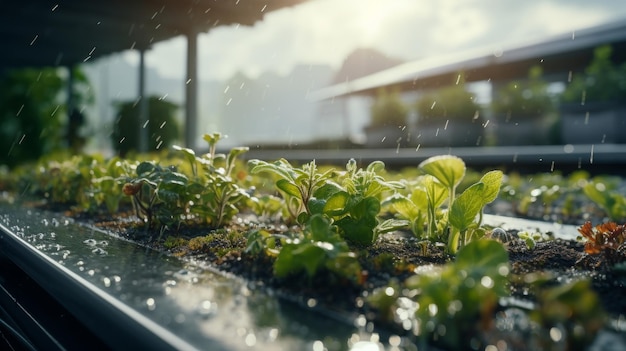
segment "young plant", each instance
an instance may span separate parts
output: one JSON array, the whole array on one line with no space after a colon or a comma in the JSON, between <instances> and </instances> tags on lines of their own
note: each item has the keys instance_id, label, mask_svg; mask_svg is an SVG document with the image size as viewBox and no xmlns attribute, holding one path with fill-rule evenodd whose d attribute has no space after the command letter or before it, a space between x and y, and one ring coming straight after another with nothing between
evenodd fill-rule
<instances>
[{"instance_id":1,"label":"young plant","mask_svg":"<svg viewBox=\"0 0 626 351\"><path fill-rule=\"evenodd\" d=\"M586 221L578 230L582 235L585 241L585 253L595 255L602 254L607 262L612 265L620 262L626 260L625 250L626 250L626 225L618 225L614 222L610 222L597 225L593 227L590 221Z\"/></svg>"},{"instance_id":2,"label":"young plant","mask_svg":"<svg viewBox=\"0 0 626 351\"><path fill-rule=\"evenodd\" d=\"M119 207L125 196L121 186L125 180L131 177L133 170L133 165L128 161L117 157L113 157L102 167L94 167L93 171L95 177L92 182L92 186L90 189L90 194L93 198L97 206L104 204L108 212L111 214L117 213Z\"/></svg>"},{"instance_id":3,"label":"young plant","mask_svg":"<svg viewBox=\"0 0 626 351\"><path fill-rule=\"evenodd\" d=\"M459 246L463 247L466 243L466 234L471 230L475 234L482 224L483 210L484 206L495 200L499 192L503 175L502 171L490 171L483 176L480 181L472 185L463 192L455 201L449 209L448 218L451 228L448 244L448 251L455 254Z\"/></svg>"},{"instance_id":4,"label":"young plant","mask_svg":"<svg viewBox=\"0 0 626 351\"><path fill-rule=\"evenodd\" d=\"M615 191L610 186L607 186L607 182L597 181L591 181L583 186L583 191L586 196L600 207L605 210L610 219L615 220L621 220L626 218L626 197L623 195Z\"/></svg>"},{"instance_id":5,"label":"young plant","mask_svg":"<svg viewBox=\"0 0 626 351\"><path fill-rule=\"evenodd\" d=\"M553 336L555 332L561 337L559 349L566 350L585 350L594 340L597 333L606 325L607 315L598 297L591 287L589 280L575 280L564 284L545 288L537 293L537 308L530 312L531 320L541 326L543 330L550 330L549 335L545 335L539 340L545 345L536 345L537 349L552 349L555 340Z\"/></svg>"},{"instance_id":6,"label":"young plant","mask_svg":"<svg viewBox=\"0 0 626 351\"><path fill-rule=\"evenodd\" d=\"M330 186L315 194L319 206L314 207L322 210L322 212L334 220L334 224L339 227L342 236L351 242L361 245L372 245L380 234L398 229L406 226L408 222L391 219L381 222L378 218L381 208L381 202L380 197L383 192L390 191L403 187L402 183L387 181L377 173L384 171L384 164L380 161L375 161L369 164L366 169L358 168L355 159L350 159L346 166L346 171L342 176L341 188Z\"/></svg>"},{"instance_id":7,"label":"young plant","mask_svg":"<svg viewBox=\"0 0 626 351\"><path fill-rule=\"evenodd\" d=\"M442 155L428 158L419 164L418 167L421 171L432 176L439 181L442 185L448 189L448 207L450 208L454 201L456 193L456 189L465 175L466 167L461 158L451 155Z\"/></svg>"},{"instance_id":8,"label":"young plant","mask_svg":"<svg viewBox=\"0 0 626 351\"><path fill-rule=\"evenodd\" d=\"M277 277L285 277L305 273L310 283L316 275L325 270L358 283L361 279L361 269L355 254L350 251L348 246L339 235L338 230L326 216L315 214L310 217L304 227L303 233L299 237L291 239L283 239L282 246L273 267L274 273ZM249 249L255 247L248 244Z\"/></svg>"},{"instance_id":9,"label":"young plant","mask_svg":"<svg viewBox=\"0 0 626 351\"><path fill-rule=\"evenodd\" d=\"M269 172L277 175L279 179L276 181L275 185L284 196L288 212L292 218L297 220L301 224L305 222L311 214L310 201L313 197L315 192L328 183L334 172L332 169L322 173L318 172L317 166L314 161L304 165L300 168L293 167L287 160L283 159L270 163L255 159L248 162L252 166L251 173Z\"/></svg>"},{"instance_id":10,"label":"young plant","mask_svg":"<svg viewBox=\"0 0 626 351\"><path fill-rule=\"evenodd\" d=\"M191 203L190 212L196 214L215 227L220 227L232 219L238 211L237 205L243 204L243 200L249 197L248 193L238 185L232 175L236 166L237 157L249 149L245 147L232 148L227 155L216 153L216 146L221 137L220 133L204 134L203 138L209 145L209 152L201 156L196 156L193 150L176 146L173 148L181 152L190 166L192 178L187 187L188 199Z\"/></svg>"},{"instance_id":11,"label":"young plant","mask_svg":"<svg viewBox=\"0 0 626 351\"><path fill-rule=\"evenodd\" d=\"M413 190L409 196L396 193L384 201L385 205L390 204L400 217L409 221L411 230L416 237L422 239L427 239L433 241L440 239L437 232L437 227L438 219L442 218L441 211L441 207L448 197L448 189L439 182L432 175L424 175L419 177L413 186Z\"/></svg>"},{"instance_id":12,"label":"young plant","mask_svg":"<svg viewBox=\"0 0 626 351\"><path fill-rule=\"evenodd\" d=\"M404 313L400 307L410 305L415 318L412 322L418 336L425 339L430 338L449 349L463 349L469 346L467 336L474 335L482 329L487 329L495 314L499 298L508 295L508 275L510 271L508 253L500 243L492 240L483 239L471 242L460 250L455 261L449 263L437 270L432 270L409 277L401 289L389 287L378 290L369 301L387 314ZM396 302L389 300L392 295ZM391 308L391 313L384 310ZM407 300L413 303L408 305Z\"/></svg>"},{"instance_id":13,"label":"young plant","mask_svg":"<svg viewBox=\"0 0 626 351\"><path fill-rule=\"evenodd\" d=\"M127 180L122 189L124 194L132 197L133 204L139 218L143 218L147 223L147 228L151 228L154 222L160 227L162 232L165 227L180 225L188 208L187 194L188 178L183 174L176 171L174 167L163 167L156 163L145 161L139 164L136 169L137 177Z\"/></svg>"}]
</instances>

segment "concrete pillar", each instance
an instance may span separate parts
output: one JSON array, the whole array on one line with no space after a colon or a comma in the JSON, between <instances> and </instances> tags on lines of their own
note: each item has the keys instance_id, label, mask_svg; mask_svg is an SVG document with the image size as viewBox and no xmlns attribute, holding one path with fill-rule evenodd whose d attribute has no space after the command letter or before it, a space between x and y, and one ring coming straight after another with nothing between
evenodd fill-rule
<instances>
[{"instance_id":1,"label":"concrete pillar","mask_svg":"<svg viewBox=\"0 0 626 351\"><path fill-rule=\"evenodd\" d=\"M186 147L194 149L197 129L197 96L198 92L197 65L197 39L198 33L192 29L187 35L188 44L187 49L187 73L185 81L185 130L184 138Z\"/></svg>"},{"instance_id":2,"label":"concrete pillar","mask_svg":"<svg viewBox=\"0 0 626 351\"><path fill-rule=\"evenodd\" d=\"M148 119L149 113L148 98L145 91L145 53L146 49L142 48L139 51L140 58L139 65L138 99L139 117L139 127L138 131L139 135L139 152L148 152L148 125L149 121Z\"/></svg>"}]
</instances>

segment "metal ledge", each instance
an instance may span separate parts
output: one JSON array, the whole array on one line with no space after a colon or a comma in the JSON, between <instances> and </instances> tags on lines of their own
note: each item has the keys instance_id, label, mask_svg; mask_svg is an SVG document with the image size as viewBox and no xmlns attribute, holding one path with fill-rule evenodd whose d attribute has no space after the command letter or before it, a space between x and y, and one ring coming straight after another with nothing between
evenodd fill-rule
<instances>
[{"instance_id":1,"label":"metal ledge","mask_svg":"<svg viewBox=\"0 0 626 351\"><path fill-rule=\"evenodd\" d=\"M97 345L103 345L109 349L118 350L127 349L150 350L195 350L195 348L169 331L104 292L82 278L35 249L0 223L0 259L4 261L3 268L0 272L0 294L3 304L0 319L12 319L17 312L15 320L20 319L23 334L27 339L24 343L24 349L38 348L47 349L74 349L76 345L63 344L74 337L84 337L80 329L64 330L67 335L54 335L50 332L55 328L49 324L55 319L50 319L46 325L33 317L47 314L52 306L46 303L46 295L50 296L69 316L77 321L76 325L81 326L96 338L89 349L98 349ZM22 295L32 294L31 288L20 290L18 294L12 293L4 287L11 285L10 279L20 277L20 272L26 274L21 279L31 280L47 294L40 296L39 306L33 305L32 300L28 303L21 304ZM5 330L19 332L8 323L4 323ZM13 283L13 286L24 286L25 281ZM28 312L26 305L35 310Z\"/></svg>"}]
</instances>

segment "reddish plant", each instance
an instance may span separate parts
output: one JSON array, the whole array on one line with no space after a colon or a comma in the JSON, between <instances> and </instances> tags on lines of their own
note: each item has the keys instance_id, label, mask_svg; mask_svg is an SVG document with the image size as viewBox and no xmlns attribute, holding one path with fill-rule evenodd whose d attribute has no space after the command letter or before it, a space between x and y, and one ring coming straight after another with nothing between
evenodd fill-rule
<instances>
[{"instance_id":1,"label":"reddish plant","mask_svg":"<svg viewBox=\"0 0 626 351\"><path fill-rule=\"evenodd\" d=\"M590 221L586 221L578 230L586 240L585 245L585 252L589 254L598 254L603 253L608 260L613 262L620 261L621 251L623 251L626 240L626 225L619 225L614 222L610 222L597 225L593 227Z\"/></svg>"}]
</instances>

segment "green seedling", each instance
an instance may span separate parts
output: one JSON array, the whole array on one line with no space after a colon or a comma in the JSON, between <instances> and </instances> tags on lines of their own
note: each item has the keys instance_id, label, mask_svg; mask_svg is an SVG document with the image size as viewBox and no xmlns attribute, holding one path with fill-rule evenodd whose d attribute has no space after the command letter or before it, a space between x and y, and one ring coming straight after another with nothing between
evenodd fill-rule
<instances>
[{"instance_id":1,"label":"green seedling","mask_svg":"<svg viewBox=\"0 0 626 351\"><path fill-rule=\"evenodd\" d=\"M334 172L332 169L322 173L318 172L317 166L314 161L304 165L300 168L293 167L286 159L281 159L272 163L259 160L250 160L251 169L251 173L269 172L279 176L275 184L284 197L288 212L292 218L297 220L301 224L306 222L311 213L311 200L317 191L329 182Z\"/></svg>"},{"instance_id":2,"label":"green seedling","mask_svg":"<svg viewBox=\"0 0 626 351\"><path fill-rule=\"evenodd\" d=\"M309 218L304 227L303 233L296 238L284 239L279 253L274 264L274 274L278 277L285 277L305 273L310 283L316 275L325 270L333 273L357 283L360 282L361 269L355 254L351 252L343 239L339 236L338 229L326 216L315 214ZM249 245L250 250L258 250L253 246Z\"/></svg>"},{"instance_id":3,"label":"green seedling","mask_svg":"<svg viewBox=\"0 0 626 351\"><path fill-rule=\"evenodd\" d=\"M621 220L626 218L626 197L618 192L605 182L599 181L591 181L582 188L585 195L603 209L604 209L611 220Z\"/></svg>"},{"instance_id":4,"label":"green seedling","mask_svg":"<svg viewBox=\"0 0 626 351\"><path fill-rule=\"evenodd\" d=\"M432 176L439 181L442 185L448 189L448 207L451 207L454 202L456 189L465 175L466 169L465 163L458 157L450 155L443 155L431 157L419 164L418 167L421 171Z\"/></svg>"},{"instance_id":5,"label":"green seedling","mask_svg":"<svg viewBox=\"0 0 626 351\"><path fill-rule=\"evenodd\" d=\"M317 209L334 220L334 224L339 228L342 236L351 242L361 245L370 245L374 243L380 234L406 227L407 222L390 219L380 222L378 218L381 208L381 202L380 197L383 192L394 191L402 187L402 183L387 181L377 173L384 171L384 163L377 161L370 163L366 169L357 168L355 159L350 159L346 166L346 172L340 175L342 187L332 186L327 186L324 192L317 192L316 205L310 207Z\"/></svg>"},{"instance_id":6,"label":"green seedling","mask_svg":"<svg viewBox=\"0 0 626 351\"><path fill-rule=\"evenodd\" d=\"M468 231L478 229L482 223L482 212L485 205L495 200L499 192L503 175L501 171L490 171L483 176L480 181L472 185L463 192L455 201L450 208L448 217L451 228L451 233L448 242L448 250L452 253L456 253L458 247L466 245L466 236Z\"/></svg>"},{"instance_id":7,"label":"green seedling","mask_svg":"<svg viewBox=\"0 0 626 351\"><path fill-rule=\"evenodd\" d=\"M104 204L108 212L112 214L117 212L121 203L125 197L125 195L122 190L122 186L125 180L130 178L134 169L131 163L118 157L113 157L108 161L104 167L96 167L93 169L94 177L90 191L90 194L93 198L97 206Z\"/></svg>"},{"instance_id":8,"label":"green seedling","mask_svg":"<svg viewBox=\"0 0 626 351\"><path fill-rule=\"evenodd\" d=\"M232 148L227 155L216 153L217 144L221 137L220 133L204 134L203 138L209 145L209 152L201 156L196 156L194 151L190 149L174 146L174 149L180 152L188 163L192 176L187 188L188 202L191 203L190 212L199 216L214 227L220 227L231 220L238 211L238 206L243 204L245 199L249 198L248 193L237 184L233 176L238 156L248 151L247 147Z\"/></svg>"},{"instance_id":9,"label":"green seedling","mask_svg":"<svg viewBox=\"0 0 626 351\"><path fill-rule=\"evenodd\" d=\"M183 174L176 171L175 167L163 167L153 162L144 161L139 164L136 169L137 177L127 180L123 187L123 193L131 197L138 217L144 219L147 224L147 228L152 228L152 225L156 223L161 229L161 234L164 228L180 225L183 219L183 215L187 212L188 208L187 195L188 178Z\"/></svg>"},{"instance_id":10,"label":"green seedling","mask_svg":"<svg viewBox=\"0 0 626 351\"><path fill-rule=\"evenodd\" d=\"M552 349L551 346L558 342L563 350L585 350L594 339L599 330L606 326L606 314L596 294L592 289L588 280L577 280L559 286L543 288L537 295L537 308L530 312L531 319L545 330L549 330L549 335L544 335L540 340L544 345L539 346L540 349ZM530 282L536 285L543 285L544 282Z\"/></svg>"},{"instance_id":11,"label":"green seedling","mask_svg":"<svg viewBox=\"0 0 626 351\"><path fill-rule=\"evenodd\" d=\"M412 300L415 319L412 323L418 336L433 341L450 349L463 349L469 346L465 335L473 335L483 329L487 329L496 311L499 298L508 295L507 283L510 270L507 252L501 243L491 240L483 239L474 241L459 250L456 261L448 263L440 269L435 269L414 275L406 280L403 289L391 286L379 289L368 302L373 303L380 301L382 305L375 305L383 313L392 314L401 306L407 306L406 299Z\"/></svg>"},{"instance_id":12,"label":"green seedling","mask_svg":"<svg viewBox=\"0 0 626 351\"><path fill-rule=\"evenodd\" d=\"M384 205L390 204L400 217L409 221L411 230L417 238L421 239L425 238L436 242L439 238L437 234L437 225L438 221L442 216L441 207L448 197L448 189L439 182L430 174L419 177L410 195L395 194L385 200Z\"/></svg>"}]
</instances>

